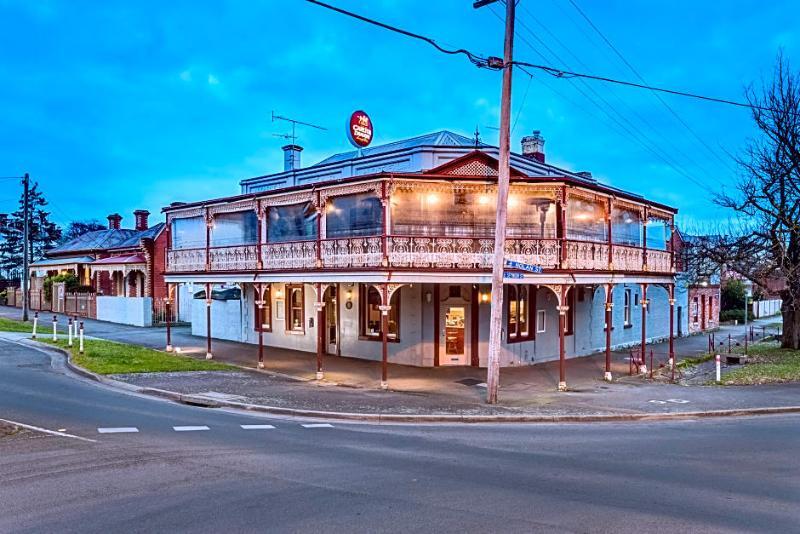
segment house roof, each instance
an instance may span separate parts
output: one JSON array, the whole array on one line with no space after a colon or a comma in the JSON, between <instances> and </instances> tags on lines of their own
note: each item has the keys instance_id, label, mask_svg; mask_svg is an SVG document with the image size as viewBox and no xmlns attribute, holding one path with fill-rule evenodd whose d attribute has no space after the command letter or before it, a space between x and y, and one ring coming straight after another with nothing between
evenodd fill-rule
<instances>
[{"instance_id":1,"label":"house roof","mask_svg":"<svg viewBox=\"0 0 800 534\"><path fill-rule=\"evenodd\" d=\"M146 258L141 254L127 254L129 255L114 256L96 260L92 262L92 266L101 265L105 265L146 264Z\"/></svg>"},{"instance_id":2,"label":"house roof","mask_svg":"<svg viewBox=\"0 0 800 534\"><path fill-rule=\"evenodd\" d=\"M30 267L44 267L92 263L95 259L90 256L67 256L69 257L48 258L39 260L30 264Z\"/></svg>"},{"instance_id":3,"label":"house roof","mask_svg":"<svg viewBox=\"0 0 800 534\"><path fill-rule=\"evenodd\" d=\"M136 247L141 239L146 237L155 238L164 227L164 223L160 223L143 231L128 229L109 229L87 232L59 246L49 250L46 254L51 257L66 254L73 254L77 252L86 252L100 250L110 250Z\"/></svg>"},{"instance_id":4,"label":"house roof","mask_svg":"<svg viewBox=\"0 0 800 534\"><path fill-rule=\"evenodd\" d=\"M363 149L360 152L356 150L335 154L311 166L313 167L365 157L377 155L405 149L427 146L480 147L490 146L483 143L476 143L475 139L470 138L447 130L439 131Z\"/></svg>"}]
</instances>

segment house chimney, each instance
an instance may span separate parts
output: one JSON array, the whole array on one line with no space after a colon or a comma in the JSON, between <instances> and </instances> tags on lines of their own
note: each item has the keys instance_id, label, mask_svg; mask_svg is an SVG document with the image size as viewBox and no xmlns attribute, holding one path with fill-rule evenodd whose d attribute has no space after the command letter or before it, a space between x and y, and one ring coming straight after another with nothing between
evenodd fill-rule
<instances>
[{"instance_id":1,"label":"house chimney","mask_svg":"<svg viewBox=\"0 0 800 534\"><path fill-rule=\"evenodd\" d=\"M303 149L301 146L292 144L281 147L284 153L284 171L296 170L300 168L300 154Z\"/></svg>"},{"instance_id":2,"label":"house chimney","mask_svg":"<svg viewBox=\"0 0 800 534\"><path fill-rule=\"evenodd\" d=\"M107 217L108 219L108 229L120 229L122 217L117 213L113 213L115 214L111 214Z\"/></svg>"},{"instance_id":3,"label":"house chimney","mask_svg":"<svg viewBox=\"0 0 800 534\"><path fill-rule=\"evenodd\" d=\"M148 217L150 213L149 211L140 209L133 212L135 220L135 230L139 231L143 231L148 229Z\"/></svg>"},{"instance_id":4,"label":"house chimney","mask_svg":"<svg viewBox=\"0 0 800 534\"><path fill-rule=\"evenodd\" d=\"M540 130L536 130L529 136L522 137L522 153L525 157L544 163L545 159L544 146L545 140L541 135Z\"/></svg>"}]
</instances>

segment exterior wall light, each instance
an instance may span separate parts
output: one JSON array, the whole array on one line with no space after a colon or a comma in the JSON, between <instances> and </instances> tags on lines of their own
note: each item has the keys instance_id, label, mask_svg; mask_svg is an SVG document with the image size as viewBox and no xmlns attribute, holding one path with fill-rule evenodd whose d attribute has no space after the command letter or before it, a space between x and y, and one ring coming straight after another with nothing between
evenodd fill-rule
<instances>
[{"instance_id":1,"label":"exterior wall light","mask_svg":"<svg viewBox=\"0 0 800 534\"><path fill-rule=\"evenodd\" d=\"M480 294L480 302L483 303L488 303L490 300L490 294L489 292L485 292Z\"/></svg>"}]
</instances>

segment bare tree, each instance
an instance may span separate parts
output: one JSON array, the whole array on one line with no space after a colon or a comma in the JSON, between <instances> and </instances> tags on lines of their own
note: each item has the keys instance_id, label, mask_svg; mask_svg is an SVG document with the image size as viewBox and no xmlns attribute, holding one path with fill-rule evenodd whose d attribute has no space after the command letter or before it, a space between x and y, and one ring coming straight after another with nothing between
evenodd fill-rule
<instances>
[{"instance_id":1,"label":"bare tree","mask_svg":"<svg viewBox=\"0 0 800 534\"><path fill-rule=\"evenodd\" d=\"M735 187L717 196L714 201L721 206L734 210L735 224L723 235L708 236L698 241L692 256L702 255L764 287L768 287L770 279L785 278L785 289L781 290L783 325L782 347L800 349L800 73L792 72L788 61L780 54L777 59L772 81L762 83L760 90L748 89L747 98L753 108L752 116L759 131L758 137L750 141L743 155L737 159L743 173Z\"/></svg>"}]
</instances>

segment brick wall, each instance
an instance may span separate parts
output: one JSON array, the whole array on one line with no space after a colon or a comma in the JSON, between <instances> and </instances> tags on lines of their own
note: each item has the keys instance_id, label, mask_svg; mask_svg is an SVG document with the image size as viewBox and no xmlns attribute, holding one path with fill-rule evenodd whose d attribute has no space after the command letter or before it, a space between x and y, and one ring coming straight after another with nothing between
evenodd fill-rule
<instances>
[{"instance_id":1,"label":"brick wall","mask_svg":"<svg viewBox=\"0 0 800 534\"><path fill-rule=\"evenodd\" d=\"M716 328L719 326L720 303L720 287L716 286L690 286L688 291L689 305L689 333L695 333Z\"/></svg>"},{"instance_id":2,"label":"brick wall","mask_svg":"<svg viewBox=\"0 0 800 534\"><path fill-rule=\"evenodd\" d=\"M166 257L168 238L168 232L164 230L157 237L153 243L151 254L152 268L151 272L152 286L152 295L154 299L164 299L167 295L166 284L164 278L164 274L166 263Z\"/></svg>"}]
</instances>

